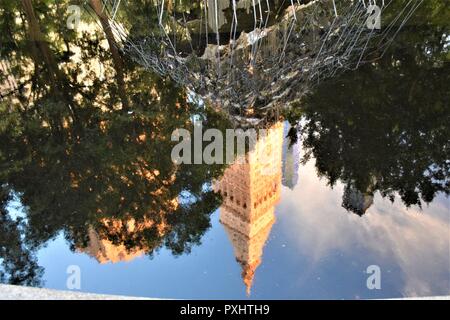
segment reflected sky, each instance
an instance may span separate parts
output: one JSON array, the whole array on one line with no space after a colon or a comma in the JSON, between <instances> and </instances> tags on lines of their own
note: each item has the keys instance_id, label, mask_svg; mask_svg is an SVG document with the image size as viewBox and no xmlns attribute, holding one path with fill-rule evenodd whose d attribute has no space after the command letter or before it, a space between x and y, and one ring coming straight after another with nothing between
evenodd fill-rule
<instances>
[{"instance_id":1,"label":"reflected sky","mask_svg":"<svg viewBox=\"0 0 450 320\"><path fill-rule=\"evenodd\" d=\"M394 203L375 195L374 203L362 217L350 214L340 207L344 186L340 183L332 189L325 184L323 180L318 179L311 162L301 168L299 185L291 192L286 190L282 204L278 208L280 215L280 223L291 241L291 245L298 251L300 256L306 257L309 262L305 275L300 276L299 285L302 281L309 282L312 275L323 274L320 270L329 270L330 274L325 276L325 280L333 278L337 282L332 285L342 289L357 279L362 280L367 276L363 273L370 264L381 266L383 277L381 293L369 293L359 284L353 288L354 297L365 297L379 294L385 297L402 296L418 296L448 293L450 263L449 254L449 203L447 198L441 197L421 211L415 207L407 209L398 200Z\"/></svg>"}]
</instances>

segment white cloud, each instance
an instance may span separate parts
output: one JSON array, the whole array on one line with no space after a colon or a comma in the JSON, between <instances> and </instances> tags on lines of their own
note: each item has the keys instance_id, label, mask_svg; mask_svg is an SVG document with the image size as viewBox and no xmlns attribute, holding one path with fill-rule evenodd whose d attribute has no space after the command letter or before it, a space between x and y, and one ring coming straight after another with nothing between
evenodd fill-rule
<instances>
[{"instance_id":1,"label":"white cloud","mask_svg":"<svg viewBox=\"0 0 450 320\"><path fill-rule=\"evenodd\" d=\"M285 223L281 222L284 227L289 228L288 233L294 237L299 252L309 258L312 265L319 265L320 261L338 250L349 255L361 248L376 261L388 261L398 266L402 273L401 277L404 283L403 290L404 296L420 296L444 293L450 294L450 220L449 199L439 195L436 200L422 211L418 208L407 209L398 198L394 204L377 194L374 204L362 218L347 212L341 205L344 188L340 183L333 189L326 185L326 181L318 179L312 160L306 166L300 167L299 183L293 191L283 189L283 200L277 211L287 213L284 217Z\"/></svg>"}]
</instances>

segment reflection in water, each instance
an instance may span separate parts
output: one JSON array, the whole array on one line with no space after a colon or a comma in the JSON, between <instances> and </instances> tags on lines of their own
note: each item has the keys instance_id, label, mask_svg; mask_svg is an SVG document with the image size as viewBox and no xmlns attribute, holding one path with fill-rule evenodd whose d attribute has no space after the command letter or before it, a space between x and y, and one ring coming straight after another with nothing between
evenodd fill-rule
<instances>
[{"instance_id":1,"label":"reflection in water","mask_svg":"<svg viewBox=\"0 0 450 320\"><path fill-rule=\"evenodd\" d=\"M210 103L218 103L239 121L246 120L238 117L252 111L262 118L269 115L277 108L285 108L298 100L316 84L345 70L356 69L365 62L370 62L379 57L422 2L401 1L385 7L386 12L383 16L387 26L377 32L367 26L368 14L365 1L330 1L326 0L284 1L246 1L210 0L204 1L193 1L189 4L156 1L148 14L154 17L151 30L139 28L125 19L109 17L114 30L120 37L123 50L139 64L164 76L169 76L177 83L188 88Z\"/></svg>"},{"instance_id":2,"label":"reflection in water","mask_svg":"<svg viewBox=\"0 0 450 320\"><path fill-rule=\"evenodd\" d=\"M221 165L174 165L170 157L173 144L169 138L175 129L193 130L192 117L202 118L203 128L230 128L228 115L190 103L185 89L140 68L117 50L107 22L98 25L92 20L81 24L78 32L69 32L55 21L66 21L67 1L36 4L29 0L2 2L0 6L0 95L0 282L38 286L55 275L44 271L39 256L43 252L52 253L50 268L58 261L65 265L80 251L94 258L87 260L101 272L110 268L109 263L128 261L130 267L138 265L139 256L154 256L160 250L176 257L204 247L200 245L207 231L215 232L220 225L211 225L211 216L220 206L220 220L231 242L246 287L272 298L284 295L289 289L293 298L297 293L315 287L285 286L283 292L270 290L275 286L272 278L285 272L289 280L297 277L298 257L304 257L313 262L328 258L338 249L357 253L340 258L338 268L368 255L398 266L391 284L397 288L402 277L408 278L407 295L448 292L448 237L449 149L449 90L448 40L440 16L445 11L438 2L428 1L422 11L425 23L407 27L383 59L321 85L286 113L293 128L276 123L268 138L259 140L255 150L246 155L244 163L236 163L227 169ZM145 15L149 2L133 1L122 14L136 37L145 35L157 17ZM272 24L272 31L262 40L259 54L276 58L286 36L284 26ZM295 235L300 243L298 252L286 254L286 264L278 263L281 253L267 244L270 233L274 237ZM273 259L278 264L266 275L259 267L258 284L266 280L270 287L259 290L253 284L256 270L263 260L263 248L267 266ZM65 247L54 252L47 248L63 237ZM153 259L145 267L166 263L163 259ZM165 269L142 277L161 277ZM261 149L272 162L260 161ZM215 250L223 244L212 241L207 244ZM187 281L185 273L180 272L178 282ZM117 264L114 272L130 270ZM223 201L210 189L213 180L215 192L220 192ZM342 207L363 217L347 214ZM278 228L283 223L289 223L287 230ZM362 245L367 252L354 251ZM430 204L420 212L419 205ZM200 256L192 254L188 257L194 260ZM183 284L170 283L176 289ZM278 221L275 225L275 205Z\"/></svg>"},{"instance_id":3,"label":"reflection in water","mask_svg":"<svg viewBox=\"0 0 450 320\"><path fill-rule=\"evenodd\" d=\"M11 195L5 193L0 188L0 283L8 283L16 285L37 286L42 284L41 280L44 270L39 265L34 250L23 241L24 227L20 220L15 219L8 214L9 210L6 205L8 202L13 200Z\"/></svg>"},{"instance_id":4,"label":"reflection in water","mask_svg":"<svg viewBox=\"0 0 450 320\"><path fill-rule=\"evenodd\" d=\"M166 198L165 203L158 214L159 219L155 219L155 213L148 209L148 213L144 213L144 217L137 221L131 216L124 219L112 218L105 218L98 221L97 228L91 225L88 230L88 235L89 239L87 248L79 247L77 248L79 252L84 252L95 258L98 262L102 264L110 262L114 263L131 261L136 258L148 253L153 252L161 242L156 242L153 247L149 247L149 243L138 240L147 232L152 230L155 234L155 239L163 239L170 231L171 227L168 221L167 215L176 214L179 207L179 203L177 198L171 199L164 195L169 191L165 188L174 184L176 178L174 175L171 179L164 182L165 186L151 192L154 197ZM138 173L144 175L149 182L153 182L157 177L147 170L139 170Z\"/></svg>"},{"instance_id":5,"label":"reflection in water","mask_svg":"<svg viewBox=\"0 0 450 320\"><path fill-rule=\"evenodd\" d=\"M304 261L298 274L288 280L289 284L297 280L296 288L304 288L306 297L344 297L353 299L357 294L362 298L375 298L412 297L450 294L450 202L442 193L433 202L422 209L415 207L408 208L400 201L390 202L378 193L374 195L374 203L362 218L352 214L346 214L345 208L340 208L346 185L339 181L332 190L327 184L327 180L318 178L316 171L316 160L312 159L300 171L301 183L293 191L284 189L281 204L277 207L278 217L278 225L289 240L285 240L296 257L302 257ZM368 266L374 264L382 268L382 290L369 292L365 287L366 276L364 272ZM326 287L327 293L319 293ZM319 275L323 280L317 281ZM299 263L292 262L297 267Z\"/></svg>"},{"instance_id":6,"label":"reflection in water","mask_svg":"<svg viewBox=\"0 0 450 320\"><path fill-rule=\"evenodd\" d=\"M136 258L140 257L149 252L153 251L156 248L149 248L146 246L137 246L133 248L128 248L123 244L115 244L110 240L108 236L102 235L92 227L90 227L88 232L89 236L89 243L87 247L78 249L79 252L84 252L93 257L100 263L102 264L110 262L114 263L131 261ZM148 220L138 223L132 218L125 223L119 220L107 221L101 221L106 231L109 235L124 232L126 237L131 238L155 226L153 221ZM159 237L163 237L167 231L167 224L163 221L156 226L156 231Z\"/></svg>"},{"instance_id":7,"label":"reflection in water","mask_svg":"<svg viewBox=\"0 0 450 320\"><path fill-rule=\"evenodd\" d=\"M282 152L283 152L282 169L283 174L282 183L285 186L291 189L294 189L298 182L298 174L300 163L300 145L298 141L299 136L295 127L291 127L289 123L286 123L284 133L283 147ZM289 137L292 131L295 136L293 138Z\"/></svg>"},{"instance_id":8,"label":"reflection in water","mask_svg":"<svg viewBox=\"0 0 450 320\"><path fill-rule=\"evenodd\" d=\"M140 253L151 254L162 247L170 249L175 256L189 252L210 226L210 214L219 206L219 200L206 186L223 171L223 165L175 166L170 157L173 144L169 137L175 129L184 128L192 131L191 115L196 114L208 120L205 129L209 127L220 128L228 123L222 115L189 103L185 91L135 66L118 52L106 22L100 26L93 20L81 24L78 32L67 32L64 24L54 30L48 26L67 21L66 3L34 5L30 0L14 3L1 3L7 10L0 10L2 27L15 32L1 32L1 67L7 74L0 73L2 88L0 135L0 183L2 216L1 228L9 231L7 237L0 237L0 281L18 284L39 284L42 272L34 258L36 252L62 234L73 251L87 252L101 262L128 260ZM13 219L12 197L18 198L24 214L22 219ZM2 85L12 73L18 86ZM189 194L189 202L183 200L181 194ZM22 19L15 19L15 12L20 12ZM41 10L51 14L41 16Z\"/></svg>"},{"instance_id":9,"label":"reflection in water","mask_svg":"<svg viewBox=\"0 0 450 320\"><path fill-rule=\"evenodd\" d=\"M89 243L88 247L80 249L77 251L85 253L96 259L100 264L103 264L111 262L113 263L122 262L128 262L133 260L144 255L148 248L131 249L127 249L123 244L115 245L110 241L106 239L102 239L98 233L91 227L89 230Z\"/></svg>"},{"instance_id":10,"label":"reflection in water","mask_svg":"<svg viewBox=\"0 0 450 320\"><path fill-rule=\"evenodd\" d=\"M255 148L245 155L245 161L239 161L226 170L224 175L215 186L215 190L223 196L223 202L220 209L220 220L226 230L234 249L235 255L242 268L242 277L249 295L257 267L261 264L263 249L275 221L275 206L280 199L282 173L281 169L282 161L283 125L280 121L270 128L267 135L256 143ZM272 159L269 164L265 159Z\"/></svg>"}]
</instances>

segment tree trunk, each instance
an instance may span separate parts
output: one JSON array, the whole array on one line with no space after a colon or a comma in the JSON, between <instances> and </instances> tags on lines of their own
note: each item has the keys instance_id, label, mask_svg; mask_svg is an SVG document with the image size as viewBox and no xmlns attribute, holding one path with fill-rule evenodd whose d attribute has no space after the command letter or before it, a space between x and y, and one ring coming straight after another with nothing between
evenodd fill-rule
<instances>
[{"instance_id":1,"label":"tree trunk","mask_svg":"<svg viewBox=\"0 0 450 320\"><path fill-rule=\"evenodd\" d=\"M123 61L118 49L118 47L114 37L108 17L105 14L103 10L103 5L101 0L89 0L90 4L99 19L108 42L112 56L114 67L116 71L116 78L118 85L119 96L122 102L123 110L129 110L129 104L128 99L126 93L124 77L124 70Z\"/></svg>"},{"instance_id":2,"label":"tree trunk","mask_svg":"<svg viewBox=\"0 0 450 320\"><path fill-rule=\"evenodd\" d=\"M81 134L81 123L76 109L73 103L73 99L72 95L68 90L68 80L63 72L58 67L54 54L50 48L49 45L41 31L39 22L37 18L33 7L32 0L21 0L21 2L27 18L29 36L32 43L32 49L36 66L42 61L43 61L48 71L48 74L51 80L49 82L52 88L54 95L61 97L61 103L66 103L73 121L74 125L77 129L79 134ZM58 125L58 131L61 131L63 120L62 118L52 119Z\"/></svg>"},{"instance_id":3,"label":"tree trunk","mask_svg":"<svg viewBox=\"0 0 450 320\"><path fill-rule=\"evenodd\" d=\"M40 29L39 22L35 15L34 9L32 4L32 0L21 0L27 19L29 36L33 46L33 51L35 58L36 63L42 59L46 65L48 69L50 77L56 80L61 80L62 76L60 71L58 68L55 58L46 41Z\"/></svg>"}]
</instances>

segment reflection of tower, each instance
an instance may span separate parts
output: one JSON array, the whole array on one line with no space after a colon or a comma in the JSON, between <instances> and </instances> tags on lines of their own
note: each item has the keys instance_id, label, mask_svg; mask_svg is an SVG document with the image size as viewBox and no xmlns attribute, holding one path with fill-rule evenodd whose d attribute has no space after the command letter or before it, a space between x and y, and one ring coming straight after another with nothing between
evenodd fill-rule
<instances>
[{"instance_id":1,"label":"reflection of tower","mask_svg":"<svg viewBox=\"0 0 450 320\"><path fill-rule=\"evenodd\" d=\"M119 244L115 244L104 235L102 235L91 226L88 233L89 239L88 246L85 248L79 248L78 251L86 253L96 259L100 264L124 262L130 261L143 255L153 249L136 244L135 248L128 249L123 243ZM134 219L130 219L125 223L120 220L113 220L105 219L100 222L106 227L108 235L123 235L130 238L150 228L154 227L154 223L150 219L140 223L136 223ZM162 223L156 227L159 234L162 235L166 230L166 225Z\"/></svg>"},{"instance_id":2,"label":"reflection of tower","mask_svg":"<svg viewBox=\"0 0 450 320\"><path fill-rule=\"evenodd\" d=\"M245 161L237 162L227 169L223 177L215 186L215 191L220 193L224 199L221 208L220 219L232 243L237 261L241 264L243 280L247 288L248 295L251 289L255 272L261 261L264 246L275 220L274 209L280 198L281 172L281 154L283 135L283 123L278 123L271 128L266 137L262 138L256 143L255 148L245 156Z\"/></svg>"},{"instance_id":3,"label":"reflection of tower","mask_svg":"<svg viewBox=\"0 0 450 320\"><path fill-rule=\"evenodd\" d=\"M174 175L170 179L164 180L165 187L161 187L155 191L151 192L151 196L160 198L160 203L163 209L152 208L143 218L137 221L133 218L132 214L126 215L126 218L105 218L101 219L96 223L100 226L97 229L90 225L88 233L89 240L86 247L79 247L77 251L86 253L94 258L101 264L110 263L125 262L130 261L143 255L151 251L158 245L155 241L149 241L155 243L149 247L148 242L148 234L153 234L156 240L168 232L169 227L166 221L166 215L170 214L178 208L179 204L178 198L162 202L162 194L168 190L165 188L176 180ZM145 177L148 182L155 182L154 177L160 174L158 170L148 170L140 167L135 173ZM114 239L119 240L117 244L109 239ZM142 135L140 139L146 139L146 135ZM133 244L131 248L124 244ZM159 215L160 219L154 219L154 217Z\"/></svg>"},{"instance_id":4,"label":"reflection of tower","mask_svg":"<svg viewBox=\"0 0 450 320\"><path fill-rule=\"evenodd\" d=\"M126 262L130 261L134 259L143 255L145 251L144 249L134 250L128 250L123 244L119 245L113 244L110 240L104 239L97 233L93 227L90 227L88 235L89 237L89 242L87 247L79 250L80 252L84 252L93 257L101 264L109 263Z\"/></svg>"},{"instance_id":5,"label":"reflection of tower","mask_svg":"<svg viewBox=\"0 0 450 320\"><path fill-rule=\"evenodd\" d=\"M297 185L298 181L298 174L300 158L300 149L298 141L292 145L289 138L285 138L283 144L283 151L282 170L283 174L282 183L284 186L288 187L292 190ZM286 122L284 132L284 137L288 136L288 134L291 129L292 128L288 122Z\"/></svg>"},{"instance_id":6,"label":"reflection of tower","mask_svg":"<svg viewBox=\"0 0 450 320\"><path fill-rule=\"evenodd\" d=\"M122 218L101 218L96 222L97 227L89 226L88 234L89 240L86 246L78 247L77 250L88 254L102 264L110 262L114 263L130 261L143 255L154 249L157 245L156 241L149 241L155 244L149 246L147 240L157 240L166 234L169 229L166 218L167 215L172 213L179 207L179 198L165 200L164 194L169 192L169 188L175 181L175 174L166 179L157 180L156 177L160 176L159 170L138 166L134 174L144 177L149 184L158 183L164 185L149 193L153 197L158 198L159 206L149 208L146 214L137 221L131 213L124 213ZM143 134L138 137L142 141L146 140L147 136ZM149 235L155 236L155 239L148 239ZM102 210L98 209L97 214L103 214ZM76 186L77 182L72 180L73 185ZM124 196L121 201L125 201ZM114 242L109 239L115 239Z\"/></svg>"},{"instance_id":7,"label":"reflection of tower","mask_svg":"<svg viewBox=\"0 0 450 320\"><path fill-rule=\"evenodd\" d=\"M363 216L369 208L373 205L374 201L374 196L370 191L362 192L358 190L354 187L348 184L345 188L343 197L342 206L343 208L356 214L360 216Z\"/></svg>"}]
</instances>

